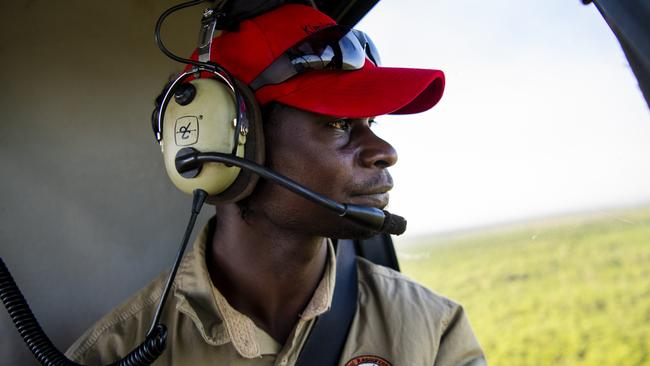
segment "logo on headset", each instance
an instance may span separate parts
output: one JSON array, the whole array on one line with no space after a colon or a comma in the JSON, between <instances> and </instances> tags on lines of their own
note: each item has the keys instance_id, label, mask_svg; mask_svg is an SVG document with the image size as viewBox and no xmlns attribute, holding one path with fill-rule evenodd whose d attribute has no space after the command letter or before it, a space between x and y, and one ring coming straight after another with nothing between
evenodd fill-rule
<instances>
[{"instance_id":1,"label":"logo on headset","mask_svg":"<svg viewBox=\"0 0 650 366\"><path fill-rule=\"evenodd\" d=\"M184 116L176 120L175 127L175 144L178 146L185 146L192 145L198 142L199 132L199 119L195 116Z\"/></svg>"}]
</instances>

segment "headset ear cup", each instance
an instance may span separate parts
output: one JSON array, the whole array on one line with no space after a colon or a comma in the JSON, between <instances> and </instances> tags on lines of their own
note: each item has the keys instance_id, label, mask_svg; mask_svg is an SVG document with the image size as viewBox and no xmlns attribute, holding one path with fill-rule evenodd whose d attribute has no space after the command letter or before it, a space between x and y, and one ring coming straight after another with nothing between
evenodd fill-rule
<instances>
[{"instance_id":1,"label":"headset ear cup","mask_svg":"<svg viewBox=\"0 0 650 366\"><path fill-rule=\"evenodd\" d=\"M235 84L239 91L246 105L246 109L249 127L245 145L244 159L263 165L265 160L265 151L262 116L259 105L256 100L253 92L245 83L235 80ZM220 204L236 202L246 197L252 193L259 178L259 176L247 170L242 169L233 183L224 191L216 195L209 196L206 201L211 204Z\"/></svg>"}]
</instances>

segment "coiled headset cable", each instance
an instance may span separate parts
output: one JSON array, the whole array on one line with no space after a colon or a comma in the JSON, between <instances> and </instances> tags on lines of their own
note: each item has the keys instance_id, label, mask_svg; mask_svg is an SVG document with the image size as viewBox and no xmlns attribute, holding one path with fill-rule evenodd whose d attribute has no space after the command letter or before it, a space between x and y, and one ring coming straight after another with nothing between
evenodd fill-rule
<instances>
[{"instance_id":1,"label":"coiled headset cable","mask_svg":"<svg viewBox=\"0 0 650 366\"><path fill-rule=\"evenodd\" d=\"M38 322L3 261L0 256L0 298L21 336L37 360L44 366L84 366L69 359L55 347ZM149 331L144 341L132 351L120 360L110 364L107 366L147 366L154 362L163 352L166 346L167 332L165 325L159 323L163 309L194 226L198 215L208 195L204 190L195 190L190 218L175 261L170 272Z\"/></svg>"}]
</instances>

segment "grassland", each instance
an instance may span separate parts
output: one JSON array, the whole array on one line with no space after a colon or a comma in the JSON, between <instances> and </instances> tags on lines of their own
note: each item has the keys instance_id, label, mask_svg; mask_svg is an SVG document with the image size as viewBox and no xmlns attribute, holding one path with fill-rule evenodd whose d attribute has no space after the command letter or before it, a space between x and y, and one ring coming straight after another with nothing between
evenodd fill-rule
<instances>
[{"instance_id":1,"label":"grassland","mask_svg":"<svg viewBox=\"0 0 650 366\"><path fill-rule=\"evenodd\" d=\"M491 365L505 366L546 365L650 366L650 209L638 209L539 221L468 233L425 238L409 243L398 243L397 247L403 272L431 289L463 304Z\"/></svg>"}]
</instances>

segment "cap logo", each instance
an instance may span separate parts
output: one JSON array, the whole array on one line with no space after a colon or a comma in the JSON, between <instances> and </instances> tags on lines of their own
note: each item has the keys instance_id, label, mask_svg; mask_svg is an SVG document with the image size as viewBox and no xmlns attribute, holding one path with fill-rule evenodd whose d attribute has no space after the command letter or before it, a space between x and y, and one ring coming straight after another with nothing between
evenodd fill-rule
<instances>
[{"instance_id":1,"label":"cap logo","mask_svg":"<svg viewBox=\"0 0 650 366\"><path fill-rule=\"evenodd\" d=\"M382 358L377 356L365 355L363 356L359 356L352 359L345 364L345 366L392 366L391 363Z\"/></svg>"},{"instance_id":2,"label":"cap logo","mask_svg":"<svg viewBox=\"0 0 650 366\"><path fill-rule=\"evenodd\" d=\"M320 30L327 27L331 26L333 24L310 24L312 25L307 25L303 26L303 31L307 34L311 34Z\"/></svg>"}]
</instances>

